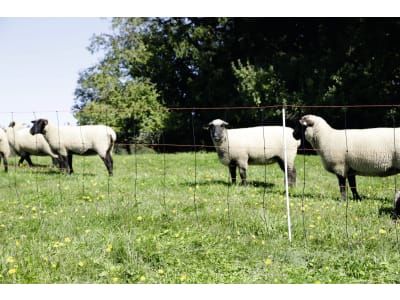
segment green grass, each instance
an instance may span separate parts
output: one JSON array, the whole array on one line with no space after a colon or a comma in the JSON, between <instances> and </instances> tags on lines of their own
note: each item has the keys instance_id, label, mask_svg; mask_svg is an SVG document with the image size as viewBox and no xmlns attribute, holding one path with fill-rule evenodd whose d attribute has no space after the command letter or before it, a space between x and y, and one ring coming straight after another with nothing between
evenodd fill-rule
<instances>
[{"instance_id":1,"label":"green grass","mask_svg":"<svg viewBox=\"0 0 400 300\"><path fill-rule=\"evenodd\" d=\"M250 166L248 173L249 187L230 186L227 168L219 163L216 153L200 153L115 155L115 174L111 179L99 157L74 157L75 173L70 176L59 173L57 169L47 166L50 158L33 158L44 167L15 167L16 160L12 159L9 173L0 172L0 283L317 283L400 283L400 244L398 240L399 227L392 217L392 201L397 177L379 178L358 177L359 194L365 198L362 202L338 201L339 192L335 176L323 170L319 158L315 156L297 156L297 187L290 189L292 242L288 241L285 194L282 173L277 165L263 166Z\"/></svg>"}]
</instances>

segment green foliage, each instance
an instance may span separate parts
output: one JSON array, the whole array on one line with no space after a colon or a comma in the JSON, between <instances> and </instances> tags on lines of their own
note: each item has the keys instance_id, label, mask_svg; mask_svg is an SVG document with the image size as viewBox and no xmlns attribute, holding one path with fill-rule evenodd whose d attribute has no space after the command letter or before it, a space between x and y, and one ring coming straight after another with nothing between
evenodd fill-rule
<instances>
[{"instance_id":1,"label":"green foliage","mask_svg":"<svg viewBox=\"0 0 400 300\"><path fill-rule=\"evenodd\" d=\"M400 256L398 234L399 224L392 219L394 185L399 178L358 177L359 192L364 198L363 202L338 201L339 190L335 176L323 170L319 157L299 155L296 159L297 187L290 189L292 243L288 242L286 209L283 175L278 165L262 166L250 166L248 171L249 187L230 185L227 167L220 164L215 153L199 153L115 155L115 174L110 178L99 157L74 156L75 173L69 176L47 166L51 162L49 158L32 158L43 167L16 167L17 159L11 161L9 174L0 173L0 236L2 243L0 250L0 283L7 283L399 283Z\"/></svg>"},{"instance_id":2,"label":"green foliage","mask_svg":"<svg viewBox=\"0 0 400 300\"><path fill-rule=\"evenodd\" d=\"M147 85L149 98L143 105L151 110L159 107L224 107L250 105L256 107L251 111L213 111L207 114L197 114L197 121L204 124L217 117L226 118L232 124L243 125L274 121L277 115L260 111L257 106L286 103L295 106L381 104L396 104L400 95L400 57L398 53L400 22L395 18L376 19L362 18L315 18L309 19L299 18L115 18L111 21L114 32L94 37L89 47L90 52L104 52L104 57L100 62L81 73L77 89L74 110L79 111L91 103L101 102L115 109L131 106L123 103L131 101L131 89L141 89L140 84ZM159 132L153 133L156 137L162 132L173 142L191 142L191 131L185 112L166 116L157 111L150 118L155 118L154 124L163 124ZM377 118L373 110L366 110L352 117L352 127L367 127L382 126L381 118ZM132 117L118 121L124 140L133 140L132 133L128 130L132 125ZM79 120L85 122L93 121L89 114ZM337 126L341 120L334 116L332 125ZM316 109L313 113L324 114L324 109ZM134 121L139 128L143 119Z\"/></svg>"}]
</instances>

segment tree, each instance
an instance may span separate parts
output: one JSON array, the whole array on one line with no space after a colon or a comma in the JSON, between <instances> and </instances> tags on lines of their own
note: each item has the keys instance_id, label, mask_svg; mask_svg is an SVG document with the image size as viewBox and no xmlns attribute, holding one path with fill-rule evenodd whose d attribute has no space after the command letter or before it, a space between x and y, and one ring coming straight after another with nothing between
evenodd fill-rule
<instances>
[{"instance_id":1,"label":"tree","mask_svg":"<svg viewBox=\"0 0 400 300\"><path fill-rule=\"evenodd\" d=\"M214 118L223 118L235 126L243 126L277 121L280 112L260 109L265 106L285 104L294 106L327 105L396 104L400 93L400 56L397 45L400 41L400 21L396 18L375 19L361 18L114 18L111 22L114 30L112 34L94 37L89 48L91 52L104 51L104 58L96 65L81 73L76 94L75 108L80 122L93 122L100 119L92 113L100 107L109 113L123 110L136 111L135 115L119 114L115 125L127 141L134 140L156 140L161 134L172 143L191 143L193 123L198 143L209 138L199 129ZM400 119L396 109L382 113L386 124L382 124L382 115L373 110L353 111L349 109L345 112L350 119L346 126L359 127L390 125L394 119ZM208 110L202 111L178 110L168 110L160 108L225 107L255 106L253 110ZM343 116L341 110L327 116L333 126L343 126ZM137 107L148 109L144 117L138 113ZM316 108L313 112L324 116L325 110ZM145 128L150 130L151 134L139 135ZM296 109L299 114L308 111ZM150 119L156 121L144 124Z\"/></svg>"}]
</instances>

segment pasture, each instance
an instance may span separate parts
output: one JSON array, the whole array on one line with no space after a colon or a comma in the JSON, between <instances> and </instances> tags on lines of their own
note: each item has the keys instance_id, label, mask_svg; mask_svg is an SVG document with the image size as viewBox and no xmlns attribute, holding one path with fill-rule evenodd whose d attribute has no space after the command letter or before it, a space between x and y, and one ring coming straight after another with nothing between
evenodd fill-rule
<instances>
[{"instance_id":1,"label":"pasture","mask_svg":"<svg viewBox=\"0 0 400 300\"><path fill-rule=\"evenodd\" d=\"M5 174L1 165L0 178L0 283L253 283L400 283L400 256L399 227L392 215L394 194L397 177L377 178L357 177L359 194L364 198L362 202L340 201L336 177L323 169L319 157L298 155L296 159L297 186L290 190L292 233L292 243L288 241L285 193L282 173L277 165L248 167L248 187L229 185L229 173L227 168L219 163L215 152L189 152L174 154L158 154L114 155L115 176L109 177L103 163L98 157L74 157L74 175L64 175L50 165L50 158L32 158L40 167L16 166L17 159L11 158L9 172Z\"/></svg>"}]
</instances>

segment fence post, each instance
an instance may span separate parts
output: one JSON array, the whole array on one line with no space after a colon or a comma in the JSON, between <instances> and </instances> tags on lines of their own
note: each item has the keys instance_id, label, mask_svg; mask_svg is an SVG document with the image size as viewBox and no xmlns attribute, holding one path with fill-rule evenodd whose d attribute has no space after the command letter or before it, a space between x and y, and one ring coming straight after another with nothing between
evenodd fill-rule
<instances>
[{"instance_id":1,"label":"fence post","mask_svg":"<svg viewBox=\"0 0 400 300\"><path fill-rule=\"evenodd\" d=\"M285 183L285 190L286 206L287 210L288 230L288 237L290 243L292 241L291 232L291 227L290 208L289 193L288 180L287 159L287 153L286 132L286 128L285 105L283 105L282 108L282 115L283 131L283 135L284 155L284 163Z\"/></svg>"}]
</instances>

